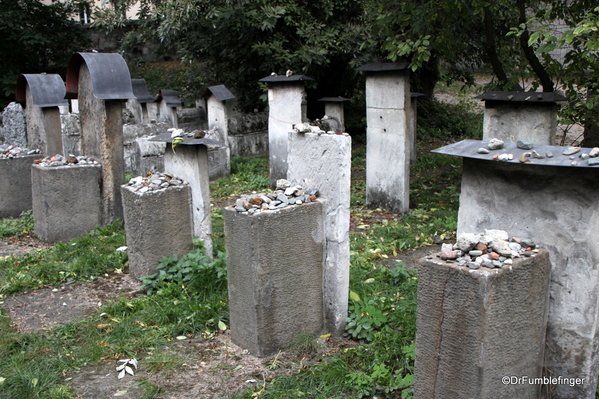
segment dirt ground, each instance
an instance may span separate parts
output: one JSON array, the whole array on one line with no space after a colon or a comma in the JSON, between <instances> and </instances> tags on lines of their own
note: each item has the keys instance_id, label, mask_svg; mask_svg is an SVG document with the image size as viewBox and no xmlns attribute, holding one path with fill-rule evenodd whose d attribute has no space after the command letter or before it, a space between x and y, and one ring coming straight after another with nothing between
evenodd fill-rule
<instances>
[{"instance_id":1,"label":"dirt ground","mask_svg":"<svg viewBox=\"0 0 599 399\"><path fill-rule=\"evenodd\" d=\"M264 384L276 376L287 375L314 361L318 354L327 353L331 354L343 347L355 345L353 341L334 341L330 339L317 339L316 346L306 351L291 350L266 358L257 358L231 342L229 335L225 333L203 338L194 338L172 343L167 349L171 358L180 359L174 367L163 367L156 371L144 365L144 358L139 359L139 371L120 380L116 368L121 363L113 362L88 366L65 377L65 381L72 385L79 398L92 399L106 399L110 398L141 399L140 381L149 381L160 388L159 399L225 398L233 393L252 387L259 391ZM123 273L113 273L90 282L65 284L58 287L41 289L6 298L2 306L8 313L17 331L26 333L81 319L92 313L103 303L120 296L133 297L140 294L138 281ZM34 249L48 247L31 237L18 240L0 240L0 256L16 255L20 256ZM426 247L413 252L397 256L408 266L415 267L419 258L439 251L438 247Z\"/></svg>"}]
</instances>

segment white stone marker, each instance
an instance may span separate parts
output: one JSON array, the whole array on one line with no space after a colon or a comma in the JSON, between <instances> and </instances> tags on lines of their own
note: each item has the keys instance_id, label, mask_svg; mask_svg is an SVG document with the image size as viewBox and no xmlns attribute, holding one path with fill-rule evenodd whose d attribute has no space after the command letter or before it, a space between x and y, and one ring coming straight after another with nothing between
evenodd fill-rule
<instances>
[{"instance_id":1,"label":"white stone marker","mask_svg":"<svg viewBox=\"0 0 599 399\"><path fill-rule=\"evenodd\" d=\"M123 101L135 97L132 91L130 74L126 63L121 55L112 53L76 53L71 58L68 66L66 83L67 89L67 98L77 98L79 102L79 111L81 127L81 153L86 156L94 158L101 163L103 172L102 179L102 203L103 211L102 224L109 224L118 219L123 220L122 200L120 187L124 182L125 171L122 115Z\"/></svg>"},{"instance_id":2,"label":"white stone marker","mask_svg":"<svg viewBox=\"0 0 599 399\"><path fill-rule=\"evenodd\" d=\"M172 90L165 90L160 90L156 100L158 103L158 117L160 121L167 122L171 124L171 126L177 128L178 126L178 122L177 111L183 108L182 103L179 97L177 92Z\"/></svg>"},{"instance_id":3,"label":"white stone marker","mask_svg":"<svg viewBox=\"0 0 599 399\"><path fill-rule=\"evenodd\" d=\"M345 132L344 107L344 103L350 101L350 99L342 97L325 97L318 100L320 102L325 102L325 114L328 119L322 119L326 122L329 122L331 125L331 130L334 131L338 128L341 132ZM331 119L337 123L330 123Z\"/></svg>"},{"instance_id":4,"label":"white stone marker","mask_svg":"<svg viewBox=\"0 0 599 399\"><path fill-rule=\"evenodd\" d=\"M208 151L213 153L209 163L211 180L215 180L219 178L230 176L230 151L228 135L228 122L232 109L232 101L236 97L223 85L207 87L207 108L208 126L209 130L214 131L216 136L209 137L222 143L223 147L212 148Z\"/></svg>"},{"instance_id":5,"label":"white stone marker","mask_svg":"<svg viewBox=\"0 0 599 399\"><path fill-rule=\"evenodd\" d=\"M505 142L516 142L520 140L540 145L555 145L557 125L557 102L569 100L565 97L556 93L538 92L511 92L491 91L475 97L485 101L485 107L483 125L483 140L488 141L493 138L497 138Z\"/></svg>"},{"instance_id":6,"label":"white stone marker","mask_svg":"<svg viewBox=\"0 0 599 399\"><path fill-rule=\"evenodd\" d=\"M60 112L59 106L68 106L68 101L64 98L66 93L64 82L59 74L21 74L17 80L16 99L24 107L24 111L26 123L28 148L39 149L44 155L51 156L63 153Z\"/></svg>"},{"instance_id":7,"label":"white stone marker","mask_svg":"<svg viewBox=\"0 0 599 399\"><path fill-rule=\"evenodd\" d=\"M288 180L293 185L299 185L308 189L319 189L320 195L318 200L323 203L325 238L325 254L323 278L323 284L325 327L338 338L343 335L348 309L349 275L350 254L349 247L351 156L351 137L347 134L323 134L290 132L289 136Z\"/></svg>"},{"instance_id":8,"label":"white stone marker","mask_svg":"<svg viewBox=\"0 0 599 399\"><path fill-rule=\"evenodd\" d=\"M305 98L304 81L313 81L313 79L303 75L279 76L272 75L259 80L268 83L269 119L268 129L269 139L269 152L270 184L272 188L275 188L277 179L287 179L288 134L292 129L293 124L303 123L306 119L304 102Z\"/></svg>"},{"instance_id":9,"label":"white stone marker","mask_svg":"<svg viewBox=\"0 0 599 399\"><path fill-rule=\"evenodd\" d=\"M409 209L410 156L411 150L410 135L411 129L410 124L411 114L410 105L409 72L406 68L408 63L374 63L365 65L356 69L366 73L367 137L366 173L366 205L373 208L380 208L397 213L406 213Z\"/></svg>"}]
</instances>

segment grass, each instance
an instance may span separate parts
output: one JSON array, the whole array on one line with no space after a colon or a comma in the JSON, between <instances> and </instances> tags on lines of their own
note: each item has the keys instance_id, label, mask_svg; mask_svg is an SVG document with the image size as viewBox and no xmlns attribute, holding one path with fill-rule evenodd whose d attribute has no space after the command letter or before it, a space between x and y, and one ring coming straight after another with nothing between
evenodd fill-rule
<instances>
[{"instance_id":1,"label":"grass","mask_svg":"<svg viewBox=\"0 0 599 399\"><path fill-rule=\"evenodd\" d=\"M356 227L351 233L350 314L347 335L356 341L355 345L340 346L336 351L315 355L314 342L304 337L297 346L307 359L295 374L259 384L254 388L238 394L238 398L331 398L394 397L408 398L412 396L417 274L397 258L402 253L452 236L455 231L458 200L457 193L461 165L458 159L422 152L413 166L410 192L412 211L399 217L388 212L364 208L365 192L365 148L357 146L353 150L352 169L351 215ZM170 354L168 344L179 337L210 336L228 324L226 280L224 274L224 240L221 208L213 206L213 240L217 255L214 260L207 259L198 248L182 258L163 258L160 274L147 279L145 288L152 293L133 299L121 298L105 304L85 320L30 334L20 334L12 328L5 312L0 313L0 398L72 398L76 395L63 378L86 365L106 363L127 358L142 358L140 369L150 374L166 367L175 369L187 360ZM0 294L2 298L36 288L89 279L128 267L126 253L115 250L126 243L123 227L118 223L98 229L86 236L20 257L0 258ZM232 175L211 185L212 203L220 205L243 192L267 190L268 186L268 164L265 158L247 159L232 159ZM0 236L14 236L31 230L30 214L20 218L0 221ZM470 119L457 108L434 112L447 124ZM160 386L147 377L141 383L145 398L160 397ZM443 138L448 142L469 134L475 128L452 126ZM424 129L425 139L439 139Z\"/></svg>"}]
</instances>

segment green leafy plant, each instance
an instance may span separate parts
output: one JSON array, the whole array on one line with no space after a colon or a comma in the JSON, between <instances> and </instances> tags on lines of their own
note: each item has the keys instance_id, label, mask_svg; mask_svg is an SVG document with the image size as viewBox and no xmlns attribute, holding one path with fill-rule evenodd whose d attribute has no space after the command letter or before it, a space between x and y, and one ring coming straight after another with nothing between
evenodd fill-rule
<instances>
[{"instance_id":1,"label":"green leafy plant","mask_svg":"<svg viewBox=\"0 0 599 399\"><path fill-rule=\"evenodd\" d=\"M349 315L347 321L345 335L362 342L369 342L373 340L373 333L383 327L388 320L387 316L380 307L380 303L373 300L364 303L357 294L353 292L350 295L352 302L349 306Z\"/></svg>"}]
</instances>

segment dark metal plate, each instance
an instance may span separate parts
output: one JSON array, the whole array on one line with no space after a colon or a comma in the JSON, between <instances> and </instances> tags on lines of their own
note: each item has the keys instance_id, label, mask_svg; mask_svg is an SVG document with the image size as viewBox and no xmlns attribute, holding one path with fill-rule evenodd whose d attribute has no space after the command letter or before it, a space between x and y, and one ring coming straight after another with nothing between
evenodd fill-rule
<instances>
[{"instance_id":1,"label":"dark metal plate","mask_svg":"<svg viewBox=\"0 0 599 399\"><path fill-rule=\"evenodd\" d=\"M348 98L340 97L326 97L319 99L316 101L327 102L347 102L352 101Z\"/></svg>"},{"instance_id":2,"label":"dark metal plate","mask_svg":"<svg viewBox=\"0 0 599 399\"><path fill-rule=\"evenodd\" d=\"M369 63L355 69L358 71L371 72L380 72L401 70L405 70L409 67L407 62L387 62L383 63Z\"/></svg>"},{"instance_id":3,"label":"dark metal plate","mask_svg":"<svg viewBox=\"0 0 599 399\"><path fill-rule=\"evenodd\" d=\"M28 85L32 96L32 102L34 107L54 107L68 105L68 100L65 99L66 90L64 80L57 74L22 74L18 77L15 98L24 108L26 105L26 88Z\"/></svg>"},{"instance_id":4,"label":"dark metal plate","mask_svg":"<svg viewBox=\"0 0 599 399\"><path fill-rule=\"evenodd\" d=\"M549 103L565 101L569 101L568 97L552 92L528 92L490 91L475 97L484 101L506 101L510 102Z\"/></svg>"},{"instance_id":5,"label":"dark metal plate","mask_svg":"<svg viewBox=\"0 0 599 399\"><path fill-rule=\"evenodd\" d=\"M223 143L210 139L202 138L196 139L198 138L191 137L184 135L183 137L183 141L177 145L196 145L215 146L224 147ZM163 133L152 138L148 140L150 141L172 143L171 133Z\"/></svg>"},{"instance_id":6,"label":"dark metal plate","mask_svg":"<svg viewBox=\"0 0 599 399\"><path fill-rule=\"evenodd\" d=\"M155 101L155 97L150 95L148 91L147 86L145 79L131 79L133 93L139 103L146 103Z\"/></svg>"},{"instance_id":7,"label":"dark metal plate","mask_svg":"<svg viewBox=\"0 0 599 399\"><path fill-rule=\"evenodd\" d=\"M273 76L275 75L271 75L266 77L259 80L261 82L273 83L280 82L286 82L309 81L314 81L314 79L304 75L293 75L289 76L281 75Z\"/></svg>"},{"instance_id":8,"label":"dark metal plate","mask_svg":"<svg viewBox=\"0 0 599 399\"><path fill-rule=\"evenodd\" d=\"M499 150L490 150L490 154L480 154L476 151L480 148L488 148L488 141L470 140L464 140L430 151L435 153L496 162L504 162L504 161L493 160L493 156L497 154L513 154L513 159L505 162L510 163L530 165L541 165L571 167L579 167L594 168L598 166L589 165L587 161L579 156L582 154L590 152L591 148L583 148L577 153L573 155L563 155L563 152L569 147L541 145L536 145L530 150L518 149L516 143L508 142L504 143L504 148ZM526 158L530 161L523 163L519 160L522 154L533 150L543 157L542 159L532 157ZM552 157L547 157L548 152L554 155ZM572 164L575 160L576 164Z\"/></svg>"},{"instance_id":9,"label":"dark metal plate","mask_svg":"<svg viewBox=\"0 0 599 399\"><path fill-rule=\"evenodd\" d=\"M178 106L182 106L182 101L181 101L177 91L162 89L161 89L158 94L157 99L156 97L156 102L165 101L168 106L174 107Z\"/></svg>"},{"instance_id":10,"label":"dark metal plate","mask_svg":"<svg viewBox=\"0 0 599 399\"><path fill-rule=\"evenodd\" d=\"M92 82L94 97L104 100L123 100L136 98L133 92L129 70L125 61L120 54L112 53L75 53L70 59L67 70L66 86L67 98L77 98L79 74L81 64L85 63L89 70Z\"/></svg>"},{"instance_id":11,"label":"dark metal plate","mask_svg":"<svg viewBox=\"0 0 599 399\"><path fill-rule=\"evenodd\" d=\"M215 85L217 86L212 86L207 88L206 94L206 98L210 93L215 96L218 101L224 101L232 99L235 99L235 96L223 85Z\"/></svg>"}]
</instances>

